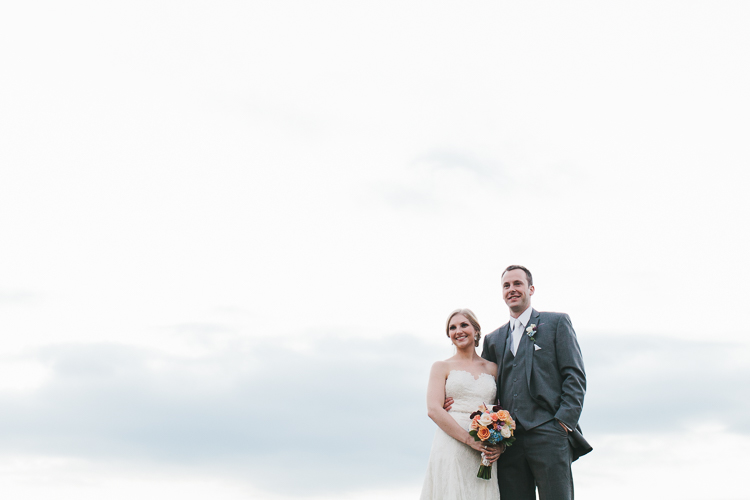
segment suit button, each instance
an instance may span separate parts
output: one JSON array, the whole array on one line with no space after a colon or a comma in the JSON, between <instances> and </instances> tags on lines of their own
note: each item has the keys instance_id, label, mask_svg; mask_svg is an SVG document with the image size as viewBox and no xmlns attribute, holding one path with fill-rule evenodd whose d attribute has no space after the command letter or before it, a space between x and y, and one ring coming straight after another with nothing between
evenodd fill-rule
<instances>
[{"instance_id":1,"label":"suit button","mask_svg":"<svg viewBox=\"0 0 750 500\"><path fill-rule=\"evenodd\" d=\"M514 378L513 380L514 382L517 381L517 378Z\"/></svg>"},{"instance_id":2,"label":"suit button","mask_svg":"<svg viewBox=\"0 0 750 500\"><path fill-rule=\"evenodd\" d=\"M514 396L514 398L517 397L517 394L514 394L513 398Z\"/></svg>"},{"instance_id":3,"label":"suit button","mask_svg":"<svg viewBox=\"0 0 750 500\"><path fill-rule=\"evenodd\" d=\"M513 365L515 368L516 364L516 363L514 363Z\"/></svg>"}]
</instances>

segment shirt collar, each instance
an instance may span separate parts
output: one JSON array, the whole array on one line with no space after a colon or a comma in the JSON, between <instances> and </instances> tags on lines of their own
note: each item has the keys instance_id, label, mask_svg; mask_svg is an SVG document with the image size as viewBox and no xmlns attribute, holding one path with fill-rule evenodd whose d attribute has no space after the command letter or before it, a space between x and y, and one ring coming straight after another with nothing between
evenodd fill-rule
<instances>
[{"instance_id":1,"label":"shirt collar","mask_svg":"<svg viewBox=\"0 0 750 500\"><path fill-rule=\"evenodd\" d=\"M519 319L524 327L528 324L532 312L532 308L531 305L516 319ZM514 323L516 318L513 318L512 315L510 319L511 325L515 324ZM512 325L511 328L512 330Z\"/></svg>"}]
</instances>

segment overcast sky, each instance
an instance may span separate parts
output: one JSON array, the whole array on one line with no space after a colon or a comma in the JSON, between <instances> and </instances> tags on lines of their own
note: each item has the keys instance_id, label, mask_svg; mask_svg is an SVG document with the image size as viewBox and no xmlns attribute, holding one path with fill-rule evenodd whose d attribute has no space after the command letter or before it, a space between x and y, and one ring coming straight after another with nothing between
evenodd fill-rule
<instances>
[{"instance_id":1,"label":"overcast sky","mask_svg":"<svg viewBox=\"0 0 750 500\"><path fill-rule=\"evenodd\" d=\"M430 364L453 354L443 329L447 313L460 306L474 309L486 333L508 321L498 284L501 272L508 264L525 264L535 275L534 307L570 313L590 379L581 425L595 450L574 465L577 498L749 499L735 478L745 473L750 434L748 327L739 321L747 307L750 158L750 4L739 2L450 2L385 1L157 2L18 2L0 7L0 408L0 490L17 499L108 498L336 499L417 498L435 426L426 416L424 397Z\"/></svg>"}]
</instances>

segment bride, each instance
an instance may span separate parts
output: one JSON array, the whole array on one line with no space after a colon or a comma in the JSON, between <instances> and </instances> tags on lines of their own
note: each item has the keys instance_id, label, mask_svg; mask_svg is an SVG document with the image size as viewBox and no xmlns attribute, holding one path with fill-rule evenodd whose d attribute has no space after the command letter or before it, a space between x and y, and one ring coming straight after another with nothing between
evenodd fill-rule
<instances>
[{"instance_id":1,"label":"bride","mask_svg":"<svg viewBox=\"0 0 750 500\"><path fill-rule=\"evenodd\" d=\"M491 406L496 400L496 383L497 365L480 357L475 349L479 344L481 329L473 312L468 309L458 309L450 314L446 327L446 333L458 352L447 360L435 362L432 367L428 385L427 398L428 416L438 425L432 447L420 500L496 500L500 499L495 462L500 455L501 447L486 446L469 435L470 414L478 409L481 402ZM482 451L492 463L492 479L486 480L477 477ZM443 410L446 397L451 397L454 401L450 411Z\"/></svg>"}]
</instances>

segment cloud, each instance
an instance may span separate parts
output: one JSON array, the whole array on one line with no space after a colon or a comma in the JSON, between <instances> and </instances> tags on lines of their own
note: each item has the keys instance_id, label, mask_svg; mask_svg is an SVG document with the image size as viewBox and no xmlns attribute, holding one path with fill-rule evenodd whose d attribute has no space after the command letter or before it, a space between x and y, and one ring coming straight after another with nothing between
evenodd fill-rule
<instances>
[{"instance_id":1,"label":"cloud","mask_svg":"<svg viewBox=\"0 0 750 500\"><path fill-rule=\"evenodd\" d=\"M502 166L493 160L487 159L480 159L473 152L464 150L454 149L436 149L426 153L415 160L415 164L424 163L430 166L433 171L440 169L462 171L472 174L482 181L496 181L506 183L510 181Z\"/></svg>"},{"instance_id":2,"label":"cloud","mask_svg":"<svg viewBox=\"0 0 750 500\"><path fill-rule=\"evenodd\" d=\"M175 332L184 334L205 335L229 333L234 332L234 329L222 323L183 323L171 327Z\"/></svg>"},{"instance_id":3,"label":"cloud","mask_svg":"<svg viewBox=\"0 0 750 500\"><path fill-rule=\"evenodd\" d=\"M27 303L32 302L38 298L37 294L23 290L0 290L0 305L8 303Z\"/></svg>"},{"instance_id":4,"label":"cloud","mask_svg":"<svg viewBox=\"0 0 750 500\"><path fill-rule=\"evenodd\" d=\"M71 456L94 459L156 462L188 467L215 468L242 476L265 488L295 492L374 486L383 482L407 481L422 473L434 430L424 408L424 394L430 363L441 355L412 337L405 336L376 341L331 339L318 341L308 348L275 346L272 342L256 341L232 345L221 351L195 359L178 358L161 352L114 344L72 344L49 346L36 352L36 357L52 371L47 383L33 393L0 395L0 438L6 451Z\"/></svg>"},{"instance_id":5,"label":"cloud","mask_svg":"<svg viewBox=\"0 0 750 500\"><path fill-rule=\"evenodd\" d=\"M415 187L401 186L395 185L384 185L379 187L380 195L387 204L398 209L403 208L421 208L434 210L439 208L439 200L426 189Z\"/></svg>"},{"instance_id":6,"label":"cloud","mask_svg":"<svg viewBox=\"0 0 750 500\"><path fill-rule=\"evenodd\" d=\"M321 338L283 345L258 339L239 341L203 356L186 358L120 344L63 344L36 350L33 356L52 372L44 385L30 392L0 394L0 440L5 451L191 468L239 477L267 490L293 494L314 493L412 483L424 473L435 426L426 416L424 397L429 366L434 360L448 357L451 353L406 334L381 339ZM642 432L658 433L691 424L697 411L701 419L716 422L738 432L750 433L747 423L748 405L736 390L750 382L749 352L736 346L684 342L654 338L598 337L582 340L589 382L583 421L584 431L595 435L631 433L634 418L643 423Z\"/></svg>"},{"instance_id":7,"label":"cloud","mask_svg":"<svg viewBox=\"0 0 750 500\"><path fill-rule=\"evenodd\" d=\"M695 425L695 421L720 423L731 431L750 434L750 403L738 388L746 387L750 382L750 348L744 344L683 341L657 337L635 336L595 337L588 339L583 347L587 370L588 392L584 410L584 430L617 434L632 429L633 418L646 423L642 432L662 432Z\"/></svg>"},{"instance_id":8,"label":"cloud","mask_svg":"<svg viewBox=\"0 0 750 500\"><path fill-rule=\"evenodd\" d=\"M431 149L415 157L391 179L378 184L377 189L382 199L395 208L416 208L428 209L431 214L453 206L459 201L472 205L473 197L465 193L474 193L475 197L496 193L498 189L506 190L513 185L513 181L508 175L507 171L496 161L490 158L481 158L476 152L455 148Z\"/></svg>"}]
</instances>

